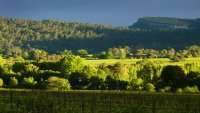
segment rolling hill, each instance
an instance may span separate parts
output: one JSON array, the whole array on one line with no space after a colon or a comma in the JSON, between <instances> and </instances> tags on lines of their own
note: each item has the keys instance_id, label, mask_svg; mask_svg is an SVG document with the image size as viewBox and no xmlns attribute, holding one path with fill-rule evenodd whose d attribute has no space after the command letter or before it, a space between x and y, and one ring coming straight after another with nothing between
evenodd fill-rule
<instances>
[{"instance_id":1,"label":"rolling hill","mask_svg":"<svg viewBox=\"0 0 200 113\"><path fill-rule=\"evenodd\" d=\"M132 49L141 48L145 48L160 49L172 47L176 49L182 49L187 46L197 44L195 45L200 45L200 31L198 24L193 24L199 22L199 19L192 20L188 18L186 22L184 19L176 19L179 21L174 23L175 20L169 18L165 20L153 17L149 18L143 18L139 19L137 23L133 24L130 28L126 27L116 27L104 25L84 23L75 23L58 21L50 20L44 20L40 21L19 19L0 17L0 48L1 52L5 55L11 55L14 53L20 53L23 51L27 51L32 48L36 48L44 50L51 54L54 54L65 49L75 51L79 49L86 49L91 53L95 53L107 50L108 48L117 47L122 46L120 47L128 46ZM159 24L155 26L166 25L173 25L186 26L187 24L187 29L176 29L168 27L165 29L154 29L154 27L150 28L152 26L146 26L145 22L147 21L152 21ZM139 28L146 28L144 29L137 29Z\"/></svg>"}]
</instances>

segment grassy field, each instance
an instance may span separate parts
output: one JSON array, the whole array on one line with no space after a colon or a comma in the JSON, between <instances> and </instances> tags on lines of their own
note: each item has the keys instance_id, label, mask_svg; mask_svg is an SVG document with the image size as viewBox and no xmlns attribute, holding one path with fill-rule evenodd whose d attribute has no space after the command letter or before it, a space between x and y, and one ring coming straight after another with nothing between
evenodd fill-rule
<instances>
[{"instance_id":1,"label":"grassy field","mask_svg":"<svg viewBox=\"0 0 200 113\"><path fill-rule=\"evenodd\" d=\"M104 64L102 63L107 64L114 64L118 62L120 62L124 64L133 64L137 62L143 60L141 59L100 59L96 60L86 60L87 65L88 64L95 65ZM196 57L198 58L187 58L179 62L174 62L167 58L156 58L148 59L148 60L156 62L159 62L163 65L179 65L181 66L187 63L200 62L200 57Z\"/></svg>"},{"instance_id":2,"label":"grassy field","mask_svg":"<svg viewBox=\"0 0 200 113\"><path fill-rule=\"evenodd\" d=\"M200 107L199 105L200 101L200 94L184 94L162 93L142 93L126 91L62 91L58 92L54 91L37 91L39 90L31 91L22 91L14 90L16 91L11 91L5 90L7 91L0 91L0 113L200 113Z\"/></svg>"}]
</instances>

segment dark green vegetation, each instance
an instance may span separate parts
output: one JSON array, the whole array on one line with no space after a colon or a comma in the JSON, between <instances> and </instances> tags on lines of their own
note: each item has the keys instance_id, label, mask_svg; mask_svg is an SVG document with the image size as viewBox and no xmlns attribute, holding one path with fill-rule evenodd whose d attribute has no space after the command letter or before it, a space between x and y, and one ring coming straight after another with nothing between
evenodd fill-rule
<instances>
[{"instance_id":1,"label":"dark green vegetation","mask_svg":"<svg viewBox=\"0 0 200 113\"><path fill-rule=\"evenodd\" d=\"M84 23L72 23L56 21L49 20L37 21L32 20L12 19L0 17L0 49L4 56L8 57L13 56L13 57L20 56L27 57L36 50L41 49L40 53L43 53L43 56L48 53L51 54L56 54L67 49L68 50L72 50L74 52L80 49L86 49L88 52L93 54L108 50L108 48L121 47L129 46L132 51L139 48L150 48L159 50L162 49L166 49L169 47L173 48L176 50L182 49L187 46L194 45L194 44L199 45L200 43L200 29L164 29L166 30L158 29L157 30L151 29L147 30L143 29L135 29L123 27L115 27L103 25L90 24Z\"/></svg>"},{"instance_id":2,"label":"dark green vegetation","mask_svg":"<svg viewBox=\"0 0 200 113\"><path fill-rule=\"evenodd\" d=\"M0 113L199 113L200 108L199 104L200 98L199 94L170 94L164 93L160 94L146 93L126 92L108 91L76 91L58 92L36 91L0 91Z\"/></svg>"}]
</instances>

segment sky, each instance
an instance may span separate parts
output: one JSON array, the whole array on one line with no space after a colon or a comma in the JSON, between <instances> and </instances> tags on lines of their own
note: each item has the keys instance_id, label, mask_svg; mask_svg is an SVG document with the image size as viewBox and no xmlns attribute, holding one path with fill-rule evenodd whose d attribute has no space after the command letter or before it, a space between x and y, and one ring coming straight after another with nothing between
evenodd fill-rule
<instances>
[{"instance_id":1,"label":"sky","mask_svg":"<svg viewBox=\"0 0 200 113\"><path fill-rule=\"evenodd\" d=\"M48 19L65 21L70 22L79 22L88 23L103 24L115 26L127 26L131 25L139 19L137 18L149 16L164 17L188 18L200 18L200 0L0 0L0 17L18 18L27 19L39 20Z\"/></svg>"}]
</instances>

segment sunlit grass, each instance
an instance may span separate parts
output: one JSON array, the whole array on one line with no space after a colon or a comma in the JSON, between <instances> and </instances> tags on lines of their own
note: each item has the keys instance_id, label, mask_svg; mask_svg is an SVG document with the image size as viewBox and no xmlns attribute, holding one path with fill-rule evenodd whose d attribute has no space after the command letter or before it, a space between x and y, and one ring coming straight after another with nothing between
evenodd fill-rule
<instances>
[{"instance_id":1,"label":"sunlit grass","mask_svg":"<svg viewBox=\"0 0 200 113\"><path fill-rule=\"evenodd\" d=\"M95 60L86 60L86 64L97 65L104 64L108 64L106 65L111 64L116 64L114 63L120 62L124 64L133 64L137 62L143 60L141 59L99 59ZM183 60L179 62L175 62L171 60L168 58L151 58L147 60L149 60L154 62L158 62L162 64L163 65L178 65L183 66L184 64L196 62L200 62L200 57L195 57L197 58L186 58Z\"/></svg>"}]
</instances>

